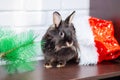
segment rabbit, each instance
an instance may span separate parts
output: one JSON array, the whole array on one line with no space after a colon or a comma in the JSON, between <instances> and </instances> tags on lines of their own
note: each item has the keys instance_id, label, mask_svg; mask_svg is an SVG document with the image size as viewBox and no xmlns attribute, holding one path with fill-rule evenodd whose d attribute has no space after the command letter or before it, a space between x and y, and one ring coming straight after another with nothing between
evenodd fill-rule
<instances>
[{"instance_id":1,"label":"rabbit","mask_svg":"<svg viewBox=\"0 0 120 80\"><path fill-rule=\"evenodd\" d=\"M73 60L77 63L79 63L80 57L79 59L78 53L79 47L78 42L76 36L76 31L74 26L72 22L75 12L74 10L65 20L62 20L62 18L60 14L58 14L60 13L56 11L54 12L53 13L53 23L48 29L42 38L42 41L44 41L44 44L42 45L42 49L45 61L44 66L46 68L51 68L55 66L56 67L64 67L68 61Z\"/></svg>"}]
</instances>

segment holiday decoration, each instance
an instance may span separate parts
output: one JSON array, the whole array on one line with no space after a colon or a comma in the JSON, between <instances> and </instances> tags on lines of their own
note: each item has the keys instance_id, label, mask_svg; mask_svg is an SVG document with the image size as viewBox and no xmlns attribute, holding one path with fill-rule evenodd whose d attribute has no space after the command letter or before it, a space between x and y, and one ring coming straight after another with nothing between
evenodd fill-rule
<instances>
[{"instance_id":1,"label":"holiday decoration","mask_svg":"<svg viewBox=\"0 0 120 80\"><path fill-rule=\"evenodd\" d=\"M101 19L93 18L91 17L89 20L91 28L93 32L95 44L96 44L95 46L97 47L97 51L99 54L98 62L100 62L104 60L109 60L116 59L119 55L120 57L120 47L117 41L114 37L114 30L113 25L111 21L99 20Z\"/></svg>"},{"instance_id":2,"label":"holiday decoration","mask_svg":"<svg viewBox=\"0 0 120 80\"><path fill-rule=\"evenodd\" d=\"M76 30L77 30L77 35L80 46L80 50L81 50L80 54L80 58L81 60L80 64L85 65L92 64L96 64L106 60L108 61L109 60L113 60L119 57L120 55L120 47L117 41L114 36L114 30L113 25L111 21L104 20L92 17L84 17L80 20L79 18L79 24L74 25L77 26L78 26ZM78 24L78 21L76 21L77 22Z\"/></svg>"},{"instance_id":3,"label":"holiday decoration","mask_svg":"<svg viewBox=\"0 0 120 80\"><path fill-rule=\"evenodd\" d=\"M38 43L34 42L34 40L35 40L37 36L36 37L33 31L28 31L17 34L13 31L8 28L0 27L0 59L6 62L6 65L4 66L7 72L11 74L12 73L18 72L22 72L34 70L34 62L30 60L36 56L37 47L39 47Z\"/></svg>"}]
</instances>

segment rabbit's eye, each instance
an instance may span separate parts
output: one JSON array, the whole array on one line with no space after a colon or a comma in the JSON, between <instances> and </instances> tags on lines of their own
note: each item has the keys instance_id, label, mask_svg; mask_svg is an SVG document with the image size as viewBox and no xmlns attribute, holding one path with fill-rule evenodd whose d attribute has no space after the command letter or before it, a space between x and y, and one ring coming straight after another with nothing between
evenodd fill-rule
<instances>
[{"instance_id":1,"label":"rabbit's eye","mask_svg":"<svg viewBox=\"0 0 120 80\"><path fill-rule=\"evenodd\" d=\"M59 34L63 39L64 35L64 32L59 32Z\"/></svg>"}]
</instances>

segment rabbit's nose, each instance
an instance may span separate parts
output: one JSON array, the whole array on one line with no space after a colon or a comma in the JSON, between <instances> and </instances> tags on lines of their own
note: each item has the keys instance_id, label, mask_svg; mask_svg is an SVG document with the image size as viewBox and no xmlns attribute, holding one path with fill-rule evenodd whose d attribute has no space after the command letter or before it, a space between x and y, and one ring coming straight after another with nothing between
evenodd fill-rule
<instances>
[{"instance_id":1,"label":"rabbit's nose","mask_svg":"<svg viewBox=\"0 0 120 80\"><path fill-rule=\"evenodd\" d=\"M66 43L67 47L69 47L73 46L73 40L71 43L67 42Z\"/></svg>"}]
</instances>

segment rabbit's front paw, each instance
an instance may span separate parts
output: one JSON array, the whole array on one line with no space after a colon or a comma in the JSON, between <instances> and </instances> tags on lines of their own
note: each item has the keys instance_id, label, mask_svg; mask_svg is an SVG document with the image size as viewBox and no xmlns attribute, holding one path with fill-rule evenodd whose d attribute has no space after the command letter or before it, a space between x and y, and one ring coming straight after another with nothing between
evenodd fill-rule
<instances>
[{"instance_id":1,"label":"rabbit's front paw","mask_svg":"<svg viewBox=\"0 0 120 80\"><path fill-rule=\"evenodd\" d=\"M45 62L44 67L48 69L48 68L52 68L52 65L50 63L46 63Z\"/></svg>"},{"instance_id":2,"label":"rabbit's front paw","mask_svg":"<svg viewBox=\"0 0 120 80\"><path fill-rule=\"evenodd\" d=\"M61 68L59 67L64 67L66 64L66 62L64 61L60 61L57 65L56 67Z\"/></svg>"}]
</instances>

